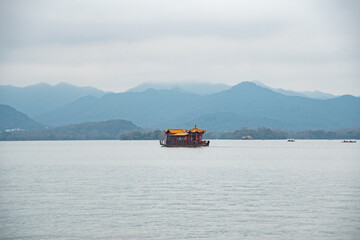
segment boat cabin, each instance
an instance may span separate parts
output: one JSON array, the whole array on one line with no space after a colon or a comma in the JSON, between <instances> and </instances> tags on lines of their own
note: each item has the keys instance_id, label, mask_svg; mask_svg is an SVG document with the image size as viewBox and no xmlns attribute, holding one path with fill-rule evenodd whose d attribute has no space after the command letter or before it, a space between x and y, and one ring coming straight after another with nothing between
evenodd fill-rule
<instances>
[{"instance_id":1,"label":"boat cabin","mask_svg":"<svg viewBox=\"0 0 360 240\"><path fill-rule=\"evenodd\" d=\"M166 139L166 143L171 144L183 144L187 143L188 139L188 134L182 129L167 129L169 130L163 132L165 132Z\"/></svg>"}]
</instances>

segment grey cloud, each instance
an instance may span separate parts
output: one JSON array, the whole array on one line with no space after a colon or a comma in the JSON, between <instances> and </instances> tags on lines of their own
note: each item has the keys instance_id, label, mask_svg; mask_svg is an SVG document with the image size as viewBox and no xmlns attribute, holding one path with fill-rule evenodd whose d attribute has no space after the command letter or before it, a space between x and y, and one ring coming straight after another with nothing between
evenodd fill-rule
<instances>
[{"instance_id":1,"label":"grey cloud","mask_svg":"<svg viewBox=\"0 0 360 240\"><path fill-rule=\"evenodd\" d=\"M42 0L26 1L0 1L0 76L3 83L21 83L25 77L29 82L50 81L55 82L66 81L80 84L91 81L84 85L105 86L121 89L146 81L154 81L193 80L219 82L234 84L242 80L259 80L271 86L304 90L321 89L321 86L332 87L334 92L348 87L349 91L360 91L353 87L358 86L360 54L358 41L359 33L357 29L358 3L350 1L351 5L336 0L322 1L268 1L264 0L242 1L231 0L225 1L198 0L168 1L154 0L92 1L46 1Z\"/></svg>"},{"instance_id":2,"label":"grey cloud","mask_svg":"<svg viewBox=\"0 0 360 240\"><path fill-rule=\"evenodd\" d=\"M263 37L283 31L289 28L289 22L285 22L280 18L269 17L268 19L255 19L230 21L220 18L211 19L190 17L188 18L180 16L164 19L164 17L158 17L148 22L145 16L139 16L138 21L132 22L127 19L116 19L104 20L105 15L95 16L91 16L90 13L83 13L78 17L71 15L70 16L59 14L61 18L48 17L53 13L50 12L46 14L39 10L34 11L35 6L25 6L18 4L12 7L10 11L2 15L3 23L1 29L1 35L0 42L3 47L15 47L50 44L79 44L91 42L127 41L128 42L142 40L152 38L158 38L172 36L215 36L239 38L256 38ZM98 20L86 21L82 20L81 17L86 19L99 18ZM47 8L37 4L37 7L42 8L46 12ZM23 10L24 7L30 7L28 11ZM29 13L33 9L34 13ZM36 15L40 11L40 16Z\"/></svg>"}]
</instances>

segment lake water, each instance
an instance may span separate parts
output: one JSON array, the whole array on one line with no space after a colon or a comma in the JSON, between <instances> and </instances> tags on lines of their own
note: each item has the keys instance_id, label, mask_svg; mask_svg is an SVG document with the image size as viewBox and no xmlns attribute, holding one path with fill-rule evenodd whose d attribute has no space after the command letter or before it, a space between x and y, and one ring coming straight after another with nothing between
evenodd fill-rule
<instances>
[{"instance_id":1,"label":"lake water","mask_svg":"<svg viewBox=\"0 0 360 240\"><path fill-rule=\"evenodd\" d=\"M336 140L313 141L301 140L291 143L284 141L260 141L212 140L209 148L160 148L158 141L50 141L28 142L0 142L0 239L328 239L360 239L360 143L349 144Z\"/></svg>"}]
</instances>

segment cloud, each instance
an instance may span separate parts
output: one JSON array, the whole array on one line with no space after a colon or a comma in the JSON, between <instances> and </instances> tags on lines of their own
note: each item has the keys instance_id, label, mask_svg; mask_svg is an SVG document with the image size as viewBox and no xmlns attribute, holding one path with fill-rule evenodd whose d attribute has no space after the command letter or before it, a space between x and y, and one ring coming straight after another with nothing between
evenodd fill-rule
<instances>
[{"instance_id":1,"label":"cloud","mask_svg":"<svg viewBox=\"0 0 360 240\"><path fill-rule=\"evenodd\" d=\"M134 1L31 1L2 1L0 40L1 45L0 66L0 75L2 83L23 85L43 81L53 83L64 81L81 85L91 85L110 90L124 90L142 82L151 81L207 81L234 84L246 80L259 80L271 86L302 90L312 90L316 89L336 93L351 93L360 95L359 78L359 58L358 31L347 31L356 25L353 21L357 7L347 5L335 0L329 5L322 1L234 1ZM333 6L341 5L340 11Z\"/></svg>"},{"instance_id":2,"label":"cloud","mask_svg":"<svg viewBox=\"0 0 360 240\"><path fill-rule=\"evenodd\" d=\"M30 4L26 1L16 1L12 4L7 3L2 13L3 24L2 45L17 46L33 44L78 44L97 41L130 41L171 36L210 36L257 37L271 33L284 25L283 19L276 17L276 13L268 14L259 5L265 1L253 1L257 4L246 4L236 1L228 1L226 5L219 1L101 1L62 1L61 4L47 1L34 1Z\"/></svg>"}]
</instances>

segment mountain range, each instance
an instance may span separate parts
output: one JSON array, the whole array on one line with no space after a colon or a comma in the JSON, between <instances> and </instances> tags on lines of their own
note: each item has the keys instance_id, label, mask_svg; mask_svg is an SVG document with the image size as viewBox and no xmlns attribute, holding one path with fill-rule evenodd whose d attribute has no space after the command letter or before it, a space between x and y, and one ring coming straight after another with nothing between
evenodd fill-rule
<instances>
[{"instance_id":1,"label":"mountain range","mask_svg":"<svg viewBox=\"0 0 360 240\"><path fill-rule=\"evenodd\" d=\"M300 96L289 96L251 82L243 82L230 88L214 90L216 86L211 84L212 93L205 91L200 94L191 91L191 84L187 86L188 90L178 87L170 89L158 89L148 88L131 90L121 93L106 93L92 88L82 89L81 95L78 91L78 99L74 94L66 98L53 95L51 97L61 99L55 104L46 105L46 100L43 100L41 108L31 101L31 97L26 98L28 102L17 98L13 95L12 102L23 108L15 107L7 97L1 96L0 103L5 103L27 114L37 121L45 125L54 127L69 124L97 121L104 121L112 119L127 119L139 126L150 129L183 128L190 128L196 123L202 128L214 131L229 131L246 127L250 128L263 127L276 128L288 130L323 129L360 128L360 98L349 95L324 99L317 99ZM39 94L37 101L42 102L38 99L46 99L50 96ZM202 87L193 85L194 89Z\"/></svg>"},{"instance_id":2,"label":"mountain range","mask_svg":"<svg viewBox=\"0 0 360 240\"><path fill-rule=\"evenodd\" d=\"M185 91L197 94L203 95L207 95L219 92L230 89L232 86L224 84L202 83L164 83L150 82L148 83L144 83L137 86L128 90L128 92L142 92L148 89L163 90L179 89ZM337 97L331 94L318 91L304 91L300 92L282 89L283 88L273 88L268 86L264 84L259 81L254 81L255 84L262 87L267 88L273 91L284 95L291 96L298 96L316 99L329 99Z\"/></svg>"},{"instance_id":3,"label":"mountain range","mask_svg":"<svg viewBox=\"0 0 360 240\"><path fill-rule=\"evenodd\" d=\"M92 87L80 87L65 83L61 83L54 86L44 83L23 87L17 87L9 85L4 85L0 86L0 104L9 105L31 117L39 114L44 113L70 103L81 97L89 95L99 97L103 96L106 92Z\"/></svg>"}]
</instances>

